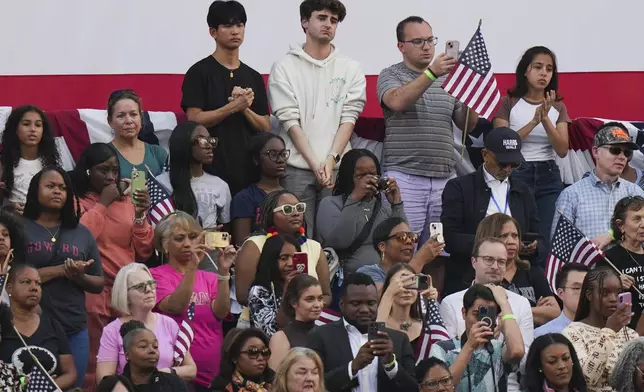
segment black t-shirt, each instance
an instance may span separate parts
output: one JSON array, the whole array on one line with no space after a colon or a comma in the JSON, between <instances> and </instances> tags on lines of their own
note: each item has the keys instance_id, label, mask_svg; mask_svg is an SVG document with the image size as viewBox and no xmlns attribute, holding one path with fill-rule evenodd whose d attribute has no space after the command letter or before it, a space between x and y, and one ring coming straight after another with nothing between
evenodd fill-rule
<instances>
[{"instance_id":1,"label":"black t-shirt","mask_svg":"<svg viewBox=\"0 0 644 392\"><path fill-rule=\"evenodd\" d=\"M606 257L624 274L628 275L634 278L636 287L644 293L644 255L640 254L636 254L628 251L621 246L617 245L609 249L605 253ZM632 311L634 314L629 325L630 328L635 329L644 308L644 298L640 296L634 289L630 289L633 298ZM610 267L608 263L602 259L595 265Z\"/></svg>"},{"instance_id":2,"label":"black t-shirt","mask_svg":"<svg viewBox=\"0 0 644 392\"><path fill-rule=\"evenodd\" d=\"M503 286L507 289L514 292L526 298L530 303L531 307L535 307L538 300L542 297L554 296L549 286L543 270L537 266L531 266L529 270L527 270L519 266L518 265L516 271L511 283L504 280Z\"/></svg>"},{"instance_id":3,"label":"black t-shirt","mask_svg":"<svg viewBox=\"0 0 644 392\"><path fill-rule=\"evenodd\" d=\"M216 110L226 105L234 87L252 88L254 93L254 100L250 109L258 115L269 115L268 102L264 80L259 73L243 63L237 69L232 71L222 65L212 56L208 56L195 64L188 70L183 81L181 107L185 112L189 108L197 108L207 111ZM243 113L236 113L227 117L217 125L209 128L209 133L219 139L218 147L214 151L214 158L212 166L206 169L210 173L218 176L228 183L232 196L253 182L249 175L252 163L248 150L250 137L258 133L247 120Z\"/></svg>"},{"instance_id":4,"label":"black t-shirt","mask_svg":"<svg viewBox=\"0 0 644 392\"><path fill-rule=\"evenodd\" d=\"M60 355L67 355L71 354L66 335L60 323L43 313L40 318L40 323L37 330L30 336L22 335L31 352L39 361L50 375L60 375L61 370L60 363ZM34 363L29 353L20 340L15 331L12 329L3 333L0 345L0 359L7 363L11 363L17 368L19 373L26 375L32 371Z\"/></svg>"}]
</instances>

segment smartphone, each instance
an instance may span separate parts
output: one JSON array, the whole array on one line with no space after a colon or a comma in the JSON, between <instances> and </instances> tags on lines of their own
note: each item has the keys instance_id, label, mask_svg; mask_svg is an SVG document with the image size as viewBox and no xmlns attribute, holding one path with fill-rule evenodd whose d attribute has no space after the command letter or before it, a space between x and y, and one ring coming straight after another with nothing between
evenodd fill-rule
<instances>
[{"instance_id":1,"label":"smartphone","mask_svg":"<svg viewBox=\"0 0 644 392\"><path fill-rule=\"evenodd\" d=\"M421 274L416 274L418 275L414 275L414 277L412 285L408 287L410 289L422 291L427 290L429 287L429 276Z\"/></svg>"},{"instance_id":2,"label":"smartphone","mask_svg":"<svg viewBox=\"0 0 644 392\"><path fill-rule=\"evenodd\" d=\"M131 174L131 197L132 203L135 203L134 197L135 191L145 188L146 184L146 175L145 171L137 170L133 170Z\"/></svg>"},{"instance_id":3,"label":"smartphone","mask_svg":"<svg viewBox=\"0 0 644 392\"><path fill-rule=\"evenodd\" d=\"M388 177L383 176L378 179L377 188L380 191L386 191L386 190L388 186L388 181L389 181Z\"/></svg>"},{"instance_id":4,"label":"smartphone","mask_svg":"<svg viewBox=\"0 0 644 392\"><path fill-rule=\"evenodd\" d=\"M522 243L526 246L528 246L534 242L542 238L540 234L536 233L524 233L522 237Z\"/></svg>"},{"instance_id":5,"label":"smartphone","mask_svg":"<svg viewBox=\"0 0 644 392\"><path fill-rule=\"evenodd\" d=\"M213 248L225 248L229 246L231 237L229 233L225 232L205 232L205 242L208 247Z\"/></svg>"},{"instance_id":6,"label":"smartphone","mask_svg":"<svg viewBox=\"0 0 644 392\"><path fill-rule=\"evenodd\" d=\"M430 238L437 236L436 237L437 241L440 243L444 243L443 230L443 226L441 222L433 222L429 224L430 232Z\"/></svg>"},{"instance_id":7,"label":"smartphone","mask_svg":"<svg viewBox=\"0 0 644 392\"><path fill-rule=\"evenodd\" d=\"M485 306L479 306L478 313L478 321L484 321L493 331L496 327L497 313L496 308Z\"/></svg>"},{"instance_id":8,"label":"smartphone","mask_svg":"<svg viewBox=\"0 0 644 392\"><path fill-rule=\"evenodd\" d=\"M368 339L369 341L379 339L381 338L378 332L383 331L384 331L385 327L385 323L383 322L373 322L368 325Z\"/></svg>"},{"instance_id":9,"label":"smartphone","mask_svg":"<svg viewBox=\"0 0 644 392\"><path fill-rule=\"evenodd\" d=\"M293 265L293 269L299 274L308 274L308 254L303 252L296 252L293 256L292 261Z\"/></svg>"},{"instance_id":10,"label":"smartphone","mask_svg":"<svg viewBox=\"0 0 644 392\"><path fill-rule=\"evenodd\" d=\"M625 292L618 294L618 302L620 305L627 304L632 304L632 294L629 292Z\"/></svg>"},{"instance_id":11,"label":"smartphone","mask_svg":"<svg viewBox=\"0 0 644 392\"><path fill-rule=\"evenodd\" d=\"M450 40L446 42L445 52L446 56L451 57L454 59L458 59L460 46L460 42L456 40Z\"/></svg>"}]
</instances>

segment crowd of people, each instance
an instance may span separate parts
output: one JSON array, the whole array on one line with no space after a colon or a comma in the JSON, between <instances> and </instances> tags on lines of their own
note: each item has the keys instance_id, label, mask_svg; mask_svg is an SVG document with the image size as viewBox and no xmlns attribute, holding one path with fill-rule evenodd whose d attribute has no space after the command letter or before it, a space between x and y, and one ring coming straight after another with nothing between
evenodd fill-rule
<instances>
[{"instance_id":1,"label":"crowd of people","mask_svg":"<svg viewBox=\"0 0 644 392\"><path fill-rule=\"evenodd\" d=\"M89 144L70 172L63 170L47 115L35 106L16 107L9 116L1 140L0 274L4 276L0 309L0 388L11 392L27 389L36 368L46 372L60 390L113 391L330 392L413 391L644 392L644 295L644 191L628 173L633 152L639 149L622 123L608 122L596 133L592 152L596 168L575 184L564 188L555 159L567 155L569 116L558 89L557 59L550 49L539 46L528 49L517 65L515 85L502 101L484 141L481 164L474 173L456 177L452 127L475 129L479 116L440 88L458 59L435 50L438 41L429 22L415 15L402 20L394 30L402 60L380 72L376 95L383 109L386 129L382 158L365 149L351 149L350 138L366 100L366 81L359 64L331 44L348 11L339 0L304 0L299 7L305 39L272 66L267 89L260 74L238 59L248 16L238 1L215 0L206 19L217 49L186 72L181 105L189 120L173 129L168 150L141 141L142 101L134 90L117 90L108 97L107 117L115 136L111 142ZM567 259L551 283L543 272L548 254L557 251L560 214L606 254L595 266ZM152 222L150 216L155 207L151 183L170 195L174 208ZM281 129L272 133L268 104Z\"/></svg>"}]
</instances>

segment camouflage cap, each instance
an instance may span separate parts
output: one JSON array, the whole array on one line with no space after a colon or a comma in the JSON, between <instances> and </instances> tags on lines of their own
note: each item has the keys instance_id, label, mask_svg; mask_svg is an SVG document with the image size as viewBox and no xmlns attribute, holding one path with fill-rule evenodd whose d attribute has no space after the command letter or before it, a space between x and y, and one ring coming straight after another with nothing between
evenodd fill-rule
<instances>
[{"instance_id":1,"label":"camouflage cap","mask_svg":"<svg viewBox=\"0 0 644 392\"><path fill-rule=\"evenodd\" d=\"M602 128L596 133L594 137L594 141L593 145L596 147L619 144L624 145L631 149L635 150L639 150L639 146L635 143L633 141L627 131L618 126L611 126Z\"/></svg>"}]
</instances>

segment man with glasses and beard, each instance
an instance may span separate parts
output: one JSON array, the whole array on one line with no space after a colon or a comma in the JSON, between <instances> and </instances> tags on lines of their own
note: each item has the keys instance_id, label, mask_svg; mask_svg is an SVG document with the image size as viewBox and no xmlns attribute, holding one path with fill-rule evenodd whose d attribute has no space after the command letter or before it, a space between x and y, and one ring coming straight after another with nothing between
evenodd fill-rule
<instances>
[{"instance_id":1,"label":"man with glasses and beard","mask_svg":"<svg viewBox=\"0 0 644 392\"><path fill-rule=\"evenodd\" d=\"M557 200L551 233L553 237L559 216L559 211L569 219L586 237L591 238L594 243L601 248L605 247L615 239L610 228L610 220L616 205L621 199L631 196L644 196L644 191L637 185L620 177L634 151L639 149L638 145L632 141L627 129L623 124L616 122L605 123L595 135L592 152L596 167L590 174L562 191Z\"/></svg>"},{"instance_id":2,"label":"man with glasses and beard","mask_svg":"<svg viewBox=\"0 0 644 392\"><path fill-rule=\"evenodd\" d=\"M524 159L521 153L521 140L517 132L509 128L495 128L486 136L482 153L484 162L476 172L450 180L443 191L442 198L443 205L441 217L446 245L446 251L450 253L450 262L446 264L444 292L448 294L468 287L471 282L473 272L469 261L473 248L478 225L486 216L496 213L502 213L513 217L520 224L518 228L521 233L538 233L538 219L535 199L525 183L510 177L513 169L518 167ZM535 255L538 243L532 242L529 246L522 245L521 256ZM541 249L539 255L545 255L546 251Z\"/></svg>"}]
</instances>

